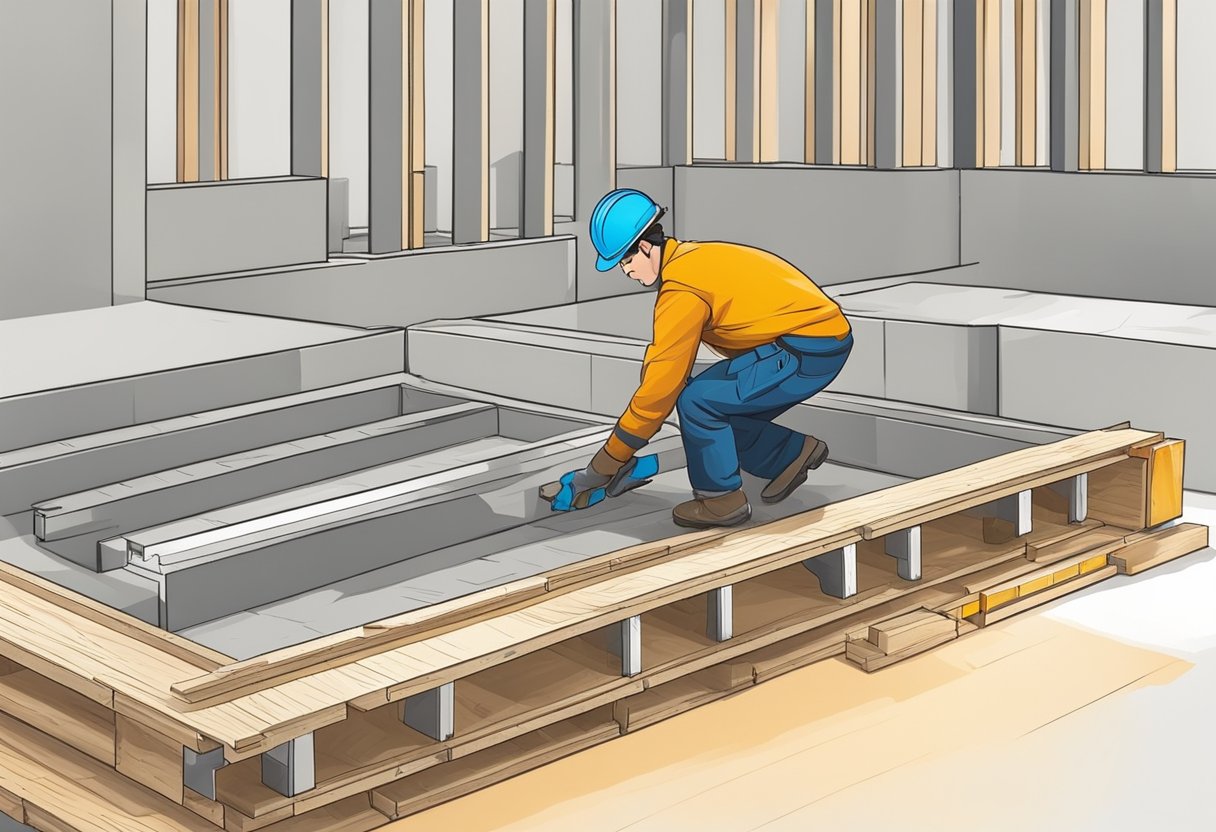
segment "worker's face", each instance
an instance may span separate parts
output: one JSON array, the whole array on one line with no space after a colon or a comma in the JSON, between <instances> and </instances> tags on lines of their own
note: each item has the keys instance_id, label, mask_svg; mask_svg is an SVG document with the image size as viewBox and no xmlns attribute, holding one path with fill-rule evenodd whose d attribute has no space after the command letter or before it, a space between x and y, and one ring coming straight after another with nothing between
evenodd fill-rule
<instances>
[{"instance_id":1,"label":"worker's face","mask_svg":"<svg viewBox=\"0 0 1216 832\"><path fill-rule=\"evenodd\" d=\"M620 262L620 267L628 277L640 283L644 286L650 286L654 284L659 275L660 258L661 254L659 247L645 241L641 241L637 250L632 255L625 258Z\"/></svg>"}]
</instances>

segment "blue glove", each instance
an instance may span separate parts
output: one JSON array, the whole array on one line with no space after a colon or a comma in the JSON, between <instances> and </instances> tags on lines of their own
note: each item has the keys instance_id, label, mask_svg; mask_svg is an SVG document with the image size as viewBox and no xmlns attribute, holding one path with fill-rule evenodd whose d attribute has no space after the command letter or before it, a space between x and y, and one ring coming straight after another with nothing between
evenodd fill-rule
<instances>
[{"instance_id":1,"label":"blue glove","mask_svg":"<svg viewBox=\"0 0 1216 832\"><path fill-rule=\"evenodd\" d=\"M597 504L605 498L606 492L604 487L612 478L587 469L570 472L562 476L559 481L561 488L551 505L553 511L568 511L586 508Z\"/></svg>"}]
</instances>

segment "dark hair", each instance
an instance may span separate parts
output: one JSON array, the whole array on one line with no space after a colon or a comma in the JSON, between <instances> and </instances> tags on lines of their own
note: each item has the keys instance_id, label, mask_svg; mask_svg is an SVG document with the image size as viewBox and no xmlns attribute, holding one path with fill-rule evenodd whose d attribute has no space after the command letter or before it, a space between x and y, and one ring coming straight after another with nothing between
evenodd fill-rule
<instances>
[{"instance_id":1,"label":"dark hair","mask_svg":"<svg viewBox=\"0 0 1216 832\"><path fill-rule=\"evenodd\" d=\"M621 260L628 259L635 255L640 249L640 242L645 241L653 245L661 247L666 240L661 223L655 221L647 228L637 242L626 251Z\"/></svg>"}]
</instances>

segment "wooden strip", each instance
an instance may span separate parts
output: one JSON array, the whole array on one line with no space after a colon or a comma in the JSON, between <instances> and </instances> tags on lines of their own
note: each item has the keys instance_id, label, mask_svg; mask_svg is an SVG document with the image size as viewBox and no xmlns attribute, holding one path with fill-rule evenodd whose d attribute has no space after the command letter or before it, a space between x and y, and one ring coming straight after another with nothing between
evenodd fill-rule
<instances>
[{"instance_id":1,"label":"wooden strip","mask_svg":"<svg viewBox=\"0 0 1216 832\"><path fill-rule=\"evenodd\" d=\"M1104 547L1113 547L1122 545L1126 530L1110 527L1101 527L1058 541L1042 544L1028 544L1026 555L1027 559L1039 564L1049 564L1064 560L1079 554Z\"/></svg>"},{"instance_id":2,"label":"wooden strip","mask_svg":"<svg viewBox=\"0 0 1216 832\"><path fill-rule=\"evenodd\" d=\"M925 652L957 638L959 634L954 626L946 630L942 630L919 642L907 646L890 654L885 653L866 641L849 641L846 645L846 657L868 673L873 672L912 656Z\"/></svg>"},{"instance_id":3,"label":"wooden strip","mask_svg":"<svg viewBox=\"0 0 1216 832\"><path fill-rule=\"evenodd\" d=\"M199 178L199 17L199 0L178 0L178 153L177 166L179 182L196 182Z\"/></svg>"},{"instance_id":4,"label":"wooden strip","mask_svg":"<svg viewBox=\"0 0 1216 832\"><path fill-rule=\"evenodd\" d=\"M1162 0L1162 23L1163 27L1162 48L1162 143L1161 162L1162 172L1177 172L1177 0Z\"/></svg>"},{"instance_id":5,"label":"wooden strip","mask_svg":"<svg viewBox=\"0 0 1216 832\"><path fill-rule=\"evenodd\" d=\"M192 812L131 780L109 767L0 713L0 788L24 801L27 811L26 823L42 830L110 830L126 832L215 832L215 826Z\"/></svg>"},{"instance_id":6,"label":"wooden strip","mask_svg":"<svg viewBox=\"0 0 1216 832\"><path fill-rule=\"evenodd\" d=\"M808 0L806 8L804 84L804 163L810 165L816 163L816 78L816 0Z\"/></svg>"},{"instance_id":7,"label":"wooden strip","mask_svg":"<svg viewBox=\"0 0 1216 832\"><path fill-rule=\"evenodd\" d=\"M115 764L115 716L112 710L72 690L30 670L21 669L0 677L0 711L14 717L108 765Z\"/></svg>"},{"instance_id":8,"label":"wooden strip","mask_svg":"<svg viewBox=\"0 0 1216 832\"><path fill-rule=\"evenodd\" d=\"M937 165L937 130L938 100L937 87L938 35L937 0L924 0L923 33L922 128L922 157L920 163L924 166L932 167Z\"/></svg>"},{"instance_id":9,"label":"wooden strip","mask_svg":"<svg viewBox=\"0 0 1216 832\"><path fill-rule=\"evenodd\" d=\"M1117 567L1120 574L1134 575L1151 568L1207 547L1209 543L1209 532L1206 526L1187 523L1159 531L1152 531L1129 536L1125 547L1110 555L1109 562Z\"/></svg>"},{"instance_id":10,"label":"wooden strip","mask_svg":"<svg viewBox=\"0 0 1216 832\"><path fill-rule=\"evenodd\" d=\"M1101 170L1105 168L1106 116L1106 0L1080 0L1078 23L1080 42L1080 133L1079 167L1084 170Z\"/></svg>"},{"instance_id":11,"label":"wooden strip","mask_svg":"<svg viewBox=\"0 0 1216 832\"><path fill-rule=\"evenodd\" d=\"M619 726L611 718L607 709L601 709L540 729L503 744L401 780L372 791L372 806L383 814L395 819L413 814L589 747L619 736Z\"/></svg>"},{"instance_id":12,"label":"wooden strip","mask_svg":"<svg viewBox=\"0 0 1216 832\"><path fill-rule=\"evenodd\" d=\"M918 610L911 613L869 625L867 639L884 654L889 654L918 643L947 630L956 632L955 622L940 613L927 610Z\"/></svg>"},{"instance_id":13,"label":"wooden strip","mask_svg":"<svg viewBox=\"0 0 1216 832\"><path fill-rule=\"evenodd\" d=\"M1036 165L1036 131L1037 109L1036 103L1037 81L1037 0L1016 0L1014 13L1015 41L1015 157L1019 166L1032 166Z\"/></svg>"},{"instance_id":14,"label":"wooden strip","mask_svg":"<svg viewBox=\"0 0 1216 832\"><path fill-rule=\"evenodd\" d=\"M170 738L146 728L128 717L119 715L117 719L116 728L117 732L116 769L134 781L166 797L176 803L183 803L184 798L182 745Z\"/></svg>"},{"instance_id":15,"label":"wooden strip","mask_svg":"<svg viewBox=\"0 0 1216 832\"><path fill-rule=\"evenodd\" d=\"M908 167L920 166L922 162L923 138L923 78L924 0L903 0L902 63L902 111L903 115L902 138L902 165Z\"/></svg>"},{"instance_id":16,"label":"wooden strip","mask_svg":"<svg viewBox=\"0 0 1216 832\"><path fill-rule=\"evenodd\" d=\"M746 667L747 673L736 673L712 667L648 689L641 693L618 700L613 706L613 715L622 733L637 730L721 698L725 695L751 686L754 682L750 663L734 662L735 667Z\"/></svg>"},{"instance_id":17,"label":"wooden strip","mask_svg":"<svg viewBox=\"0 0 1216 832\"><path fill-rule=\"evenodd\" d=\"M1117 573L1116 566L1107 566L1075 579L1055 586L1026 598L1020 599L991 612L980 612L975 622L982 626L986 626L1032 608L1039 606L1107 579Z\"/></svg>"},{"instance_id":18,"label":"wooden strip","mask_svg":"<svg viewBox=\"0 0 1216 832\"><path fill-rule=\"evenodd\" d=\"M984 85L982 117L983 129L983 167L998 167L1000 163L1001 82L1000 73L1000 44L1001 0L981 0L984 4L981 59L984 67L983 78Z\"/></svg>"},{"instance_id":19,"label":"wooden strip","mask_svg":"<svg viewBox=\"0 0 1216 832\"><path fill-rule=\"evenodd\" d=\"M224 805L208 798L187 787L183 787L183 804L186 808L220 828L224 828L225 809Z\"/></svg>"},{"instance_id":20,"label":"wooden strip","mask_svg":"<svg viewBox=\"0 0 1216 832\"><path fill-rule=\"evenodd\" d=\"M293 807L289 805L257 818L251 818L227 806L225 813L225 831L230 832L254 832L280 822L289 820L294 814Z\"/></svg>"},{"instance_id":21,"label":"wooden strip","mask_svg":"<svg viewBox=\"0 0 1216 832\"><path fill-rule=\"evenodd\" d=\"M779 160L778 74L778 0L756 0L758 15L757 37L758 41L756 68L758 116L756 124L758 136L758 162L774 162Z\"/></svg>"},{"instance_id":22,"label":"wooden strip","mask_svg":"<svg viewBox=\"0 0 1216 832\"><path fill-rule=\"evenodd\" d=\"M840 165L863 165L862 109L866 100L862 78L864 30L862 26L862 6L866 0L842 0L839 19L840 39L840 72L839 76L840 102L839 134L840 138Z\"/></svg>"},{"instance_id":23,"label":"wooden strip","mask_svg":"<svg viewBox=\"0 0 1216 832\"><path fill-rule=\"evenodd\" d=\"M248 691L260 685L277 684L356 660L359 656L399 645L414 637L432 634L447 626L469 623L479 616L543 595L546 587L546 577L540 576L502 585L304 643L238 662L232 662L208 674L172 684L172 692L188 702L195 703L219 696Z\"/></svg>"},{"instance_id":24,"label":"wooden strip","mask_svg":"<svg viewBox=\"0 0 1216 832\"><path fill-rule=\"evenodd\" d=\"M24 805L22 799L16 794L4 788L0 788L0 812L6 816L19 823L24 823L26 819Z\"/></svg>"},{"instance_id":25,"label":"wooden strip","mask_svg":"<svg viewBox=\"0 0 1216 832\"><path fill-rule=\"evenodd\" d=\"M204 670L210 671L233 662L231 657L149 624L10 564L0 562L0 582L21 590L64 610L106 627L151 647L155 648Z\"/></svg>"},{"instance_id":26,"label":"wooden strip","mask_svg":"<svg viewBox=\"0 0 1216 832\"><path fill-rule=\"evenodd\" d=\"M1147 526L1148 460L1134 456L1088 474L1088 516L1104 523L1130 530L1138 530ZM1135 453L1136 449L1132 448L1128 453Z\"/></svg>"}]
</instances>

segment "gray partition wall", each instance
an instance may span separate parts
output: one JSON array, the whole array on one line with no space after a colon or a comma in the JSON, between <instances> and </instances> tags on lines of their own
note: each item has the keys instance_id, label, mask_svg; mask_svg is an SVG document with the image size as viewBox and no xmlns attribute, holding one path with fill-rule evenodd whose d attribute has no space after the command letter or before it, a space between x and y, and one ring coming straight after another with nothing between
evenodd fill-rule
<instances>
[{"instance_id":1,"label":"gray partition wall","mask_svg":"<svg viewBox=\"0 0 1216 832\"><path fill-rule=\"evenodd\" d=\"M979 261L983 285L1057 293L1216 306L1216 282L1212 278L1216 252L1213 218L1216 214L1216 177L1208 175L1063 174L1035 171L966 171L962 173L962 261Z\"/></svg>"},{"instance_id":2,"label":"gray partition wall","mask_svg":"<svg viewBox=\"0 0 1216 832\"><path fill-rule=\"evenodd\" d=\"M718 165L675 168L675 200L679 213L674 228L676 237L705 240L724 240L757 246L774 252L811 275L817 282L829 284L880 276L930 270L959 264L958 171L949 170L883 171L779 165L751 166Z\"/></svg>"}]
</instances>

